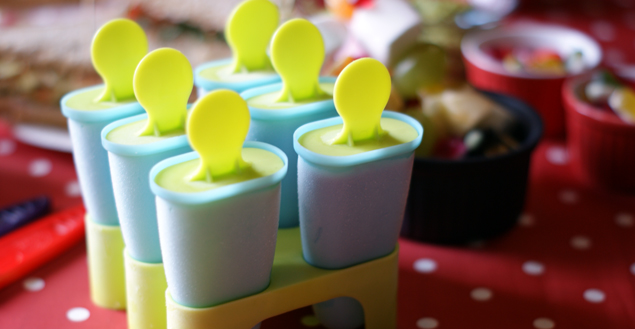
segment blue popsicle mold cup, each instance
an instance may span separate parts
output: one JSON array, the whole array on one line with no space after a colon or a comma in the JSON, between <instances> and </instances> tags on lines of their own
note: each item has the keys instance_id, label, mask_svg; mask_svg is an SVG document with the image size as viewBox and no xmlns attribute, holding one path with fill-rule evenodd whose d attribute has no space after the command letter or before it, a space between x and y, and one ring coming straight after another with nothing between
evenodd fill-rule
<instances>
[{"instance_id":1,"label":"blue popsicle mold cup","mask_svg":"<svg viewBox=\"0 0 635 329\"><path fill-rule=\"evenodd\" d=\"M91 298L95 304L102 307L118 309L126 308L126 297L124 281L124 274L123 243L114 199L107 153L101 145L101 131L107 125L116 120L142 113L143 109L138 102L125 103L108 108L97 110L87 110L72 108L67 105L70 99L80 94L103 88L103 86L93 86L74 91L64 96L60 103L62 112L68 119L68 125L73 148L73 156L85 206L87 210L86 222L87 232L87 245Z\"/></svg>"},{"instance_id":2,"label":"blue popsicle mold cup","mask_svg":"<svg viewBox=\"0 0 635 329\"><path fill-rule=\"evenodd\" d=\"M337 113L332 99L330 99L283 109L265 109L249 106L251 120L247 140L265 142L279 147L289 158L289 166L287 176L283 179L282 184L280 228L297 227L299 222L298 195L297 170L298 158L294 145L293 133L302 125L312 122L335 116ZM282 83L271 85L248 90L240 95L247 101L253 97L282 90ZM335 83L336 77L321 77L319 83Z\"/></svg>"},{"instance_id":3,"label":"blue popsicle mold cup","mask_svg":"<svg viewBox=\"0 0 635 329\"><path fill-rule=\"evenodd\" d=\"M383 112L382 117L404 121L416 129L418 137L411 142L349 156L331 156L315 153L303 147L297 140L304 134L310 131L343 123L342 118L338 117L307 124L296 130L293 137L294 147L298 155L298 190L300 217L300 226L304 258L309 264L325 269L341 269L388 255L396 246L405 210L414 158L414 151L421 141L424 129L417 121L403 114L392 112ZM340 297L314 305L314 311L322 323L329 328L355 328L362 325L364 317L363 310L358 301L349 297Z\"/></svg>"},{"instance_id":4,"label":"blue popsicle mold cup","mask_svg":"<svg viewBox=\"0 0 635 329\"><path fill-rule=\"evenodd\" d=\"M68 119L68 125L73 148L73 156L82 192L83 200L87 210L93 220L99 224L106 225L119 225L112 186L107 152L101 145L101 132L104 127L114 121L124 118L143 113L143 109L138 102L129 103L103 110L84 110L71 108L66 105L69 99L81 93L104 87L100 85L77 90L64 96L60 102L62 112Z\"/></svg>"},{"instance_id":5,"label":"blue popsicle mold cup","mask_svg":"<svg viewBox=\"0 0 635 329\"><path fill-rule=\"evenodd\" d=\"M274 72L266 73L261 73L248 80L229 80L227 81L211 79L202 76L201 73L207 70L216 68L220 66L225 66L231 64L233 61L232 57L202 64L195 69L194 76L194 83L197 88L198 97L200 98L211 91L219 89L228 89L240 93L249 89L280 82L281 80L280 76Z\"/></svg>"},{"instance_id":6,"label":"blue popsicle mold cup","mask_svg":"<svg viewBox=\"0 0 635 329\"><path fill-rule=\"evenodd\" d=\"M315 266L328 269L340 269L382 257L392 252L396 245L405 209L413 163L415 148L420 144L423 133L423 129L417 121L406 115L394 112L383 112L382 117L395 119L405 122L414 127L419 135L415 140L402 144L349 156L332 156L315 153L303 147L298 141L299 137L310 131L342 123L342 118L338 117L307 124L297 129L293 137L295 149L299 156L298 165L298 193L300 209L300 225L304 257L307 262Z\"/></svg>"},{"instance_id":7,"label":"blue popsicle mold cup","mask_svg":"<svg viewBox=\"0 0 635 329\"><path fill-rule=\"evenodd\" d=\"M148 118L148 114L142 114L111 123L101 131L101 141L108 154L113 189L123 235L128 253L136 260L148 263L162 263L156 212L155 199L148 181L148 174L153 166L164 159L192 151L185 135L171 137L152 143L137 145L126 145L109 141L106 137L114 129L130 123L137 122Z\"/></svg>"},{"instance_id":8,"label":"blue popsicle mold cup","mask_svg":"<svg viewBox=\"0 0 635 329\"><path fill-rule=\"evenodd\" d=\"M195 151L161 161L150 170L151 191L156 195L156 205L162 253L169 290L174 301L185 306L201 308L216 305L257 293L268 288L275 250L280 204L280 182L286 174L288 162L286 155L276 147L264 143L246 142L243 147L259 148L272 152L282 159L284 166L274 174L198 193L179 193L160 187L155 181L156 175L165 168L200 157Z\"/></svg>"}]
</instances>

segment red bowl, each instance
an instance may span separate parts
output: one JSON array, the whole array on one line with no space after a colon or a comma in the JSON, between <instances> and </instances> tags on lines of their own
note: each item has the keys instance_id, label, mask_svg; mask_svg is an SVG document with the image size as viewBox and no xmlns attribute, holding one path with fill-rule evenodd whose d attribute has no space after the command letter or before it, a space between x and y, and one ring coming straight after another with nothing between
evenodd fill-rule
<instances>
[{"instance_id":1,"label":"red bowl","mask_svg":"<svg viewBox=\"0 0 635 329\"><path fill-rule=\"evenodd\" d=\"M569 153L573 163L577 164L579 170L586 179L598 185L614 190L635 193L635 125L626 123L612 113L603 111L586 102L582 101L578 95L584 83L589 81L589 76L567 80L562 89L562 95L566 113L568 136L568 143Z\"/></svg>"},{"instance_id":2,"label":"red bowl","mask_svg":"<svg viewBox=\"0 0 635 329\"><path fill-rule=\"evenodd\" d=\"M476 87L481 89L514 96L530 104L542 117L544 125L544 136L548 138L560 137L564 136L565 128L565 117L561 99L561 88L568 75L535 75L524 72L510 72L505 70L501 61L487 54L486 48L494 46L510 46L519 45L549 48L557 52L564 57L578 50L582 52L586 71L593 69L600 63L602 55L600 46L592 39L579 31L559 26L539 24L529 24L525 23L502 27L492 30L475 31L466 35L462 42L461 48L466 70L467 80Z\"/></svg>"}]
</instances>

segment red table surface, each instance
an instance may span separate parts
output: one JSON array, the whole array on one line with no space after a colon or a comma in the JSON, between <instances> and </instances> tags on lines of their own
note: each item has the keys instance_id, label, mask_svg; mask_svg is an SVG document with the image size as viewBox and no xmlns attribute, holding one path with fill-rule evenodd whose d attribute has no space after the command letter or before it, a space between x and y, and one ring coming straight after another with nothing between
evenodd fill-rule
<instances>
[{"instance_id":1,"label":"red table surface","mask_svg":"<svg viewBox=\"0 0 635 329\"><path fill-rule=\"evenodd\" d=\"M531 180L526 209L517 228L504 237L463 247L441 247L401 239L398 328L452 328L548 328L551 323L557 328L635 328L635 196L617 195L595 189L578 180L568 161L566 150L561 142L545 141L539 147L533 157ZM57 259L32 273L27 278L0 291L0 329L64 328L126 328L125 312L100 309L89 301L85 246L81 243ZM13 141L7 124L0 124L0 206L43 193L52 196L55 210L80 203L71 155L39 149ZM311 313L309 307L265 321L262 328L306 328L302 323ZM69 321L68 311L78 307L89 310L89 318L79 322ZM37 287L38 278L43 280L44 288Z\"/></svg>"},{"instance_id":2,"label":"red table surface","mask_svg":"<svg viewBox=\"0 0 635 329\"><path fill-rule=\"evenodd\" d=\"M466 247L445 247L400 240L398 328L489 328L577 328L635 328L635 196L622 195L600 190L580 180L562 141L543 141L533 155L529 192L525 212L521 217L518 227L503 237L487 242L478 242ZM117 329L126 327L125 312L100 309L89 301L85 246L82 242L54 261L35 271L26 278L0 291L0 329L106 328ZM81 202L71 155L39 149L13 141L8 124L0 122L0 207L41 194L52 196L54 210L63 209ZM635 1L549 1L523 2L521 15L515 14L512 18L553 22L574 27L586 32L600 41L605 51L605 65L626 70L635 62ZM311 309L304 308L264 321L262 328L305 328L311 325Z\"/></svg>"}]
</instances>

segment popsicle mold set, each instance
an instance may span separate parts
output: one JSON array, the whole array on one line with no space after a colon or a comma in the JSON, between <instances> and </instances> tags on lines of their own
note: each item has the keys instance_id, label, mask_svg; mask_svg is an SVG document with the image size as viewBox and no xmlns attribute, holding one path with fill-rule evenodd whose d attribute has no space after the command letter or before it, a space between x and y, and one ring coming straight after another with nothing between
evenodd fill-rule
<instances>
[{"instance_id":1,"label":"popsicle mold set","mask_svg":"<svg viewBox=\"0 0 635 329\"><path fill-rule=\"evenodd\" d=\"M91 300L100 307L127 310L129 328L258 328L264 319L311 304L320 322L328 328L396 328L396 313L398 236L404 214L414 156L424 132L419 122L399 113L383 112L390 93L390 75L382 63L366 57L350 63L337 78L319 76L324 56L324 45L318 28L304 19L293 19L280 25L277 7L267 0L246 0L229 17L225 32L234 57L206 64L193 70L187 58L176 49L162 48L149 52L144 32L135 22L125 19L111 20L97 31L91 48L93 63L105 84L74 91L61 99L62 112L68 119L76 166L87 212L86 221ZM187 102L194 85L199 89L199 98L193 105Z\"/></svg>"}]
</instances>

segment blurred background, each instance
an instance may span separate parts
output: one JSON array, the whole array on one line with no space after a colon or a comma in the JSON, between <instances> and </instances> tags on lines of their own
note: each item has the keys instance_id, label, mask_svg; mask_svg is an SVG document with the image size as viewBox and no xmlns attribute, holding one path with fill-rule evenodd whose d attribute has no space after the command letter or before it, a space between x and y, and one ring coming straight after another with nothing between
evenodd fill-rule
<instances>
[{"instance_id":1,"label":"blurred background","mask_svg":"<svg viewBox=\"0 0 635 329\"><path fill-rule=\"evenodd\" d=\"M490 29L500 25L526 20L554 23L573 27L589 34L601 43L605 51L604 64L617 69L621 75L635 77L635 70L628 63L635 60L633 40L624 40L635 28L635 12L625 10L633 7L633 0L587 1L452 0L273 0L279 5L283 21L293 17L307 17L323 31L327 52L323 74L334 74L353 59L366 56L378 58L388 65L396 77L398 89L406 99L414 93L417 80L441 75L446 85L459 83L465 79L460 47L461 38L466 32L476 29ZM90 44L93 34L100 25L114 17L127 17L133 19L143 26L150 40L150 50L167 45L183 52L195 67L207 61L232 56L223 38L223 29L227 15L239 1L179 0L5 0L0 3L0 117L14 124L31 124L64 128L66 123L58 107L61 96L70 91L101 82L90 62ZM397 62L415 42L433 46L415 52L414 58L436 64L402 66L395 72ZM374 10L383 14L371 16L362 13L375 7L387 7ZM401 109L400 99L392 99L391 107ZM69 147L60 141L59 148Z\"/></svg>"}]
</instances>

